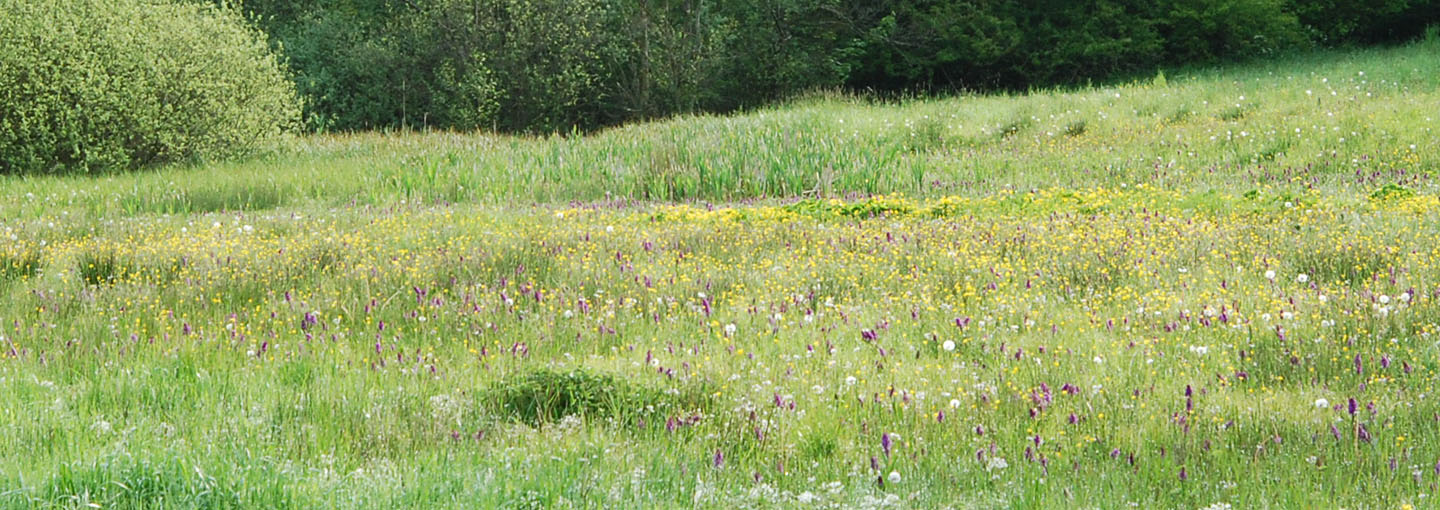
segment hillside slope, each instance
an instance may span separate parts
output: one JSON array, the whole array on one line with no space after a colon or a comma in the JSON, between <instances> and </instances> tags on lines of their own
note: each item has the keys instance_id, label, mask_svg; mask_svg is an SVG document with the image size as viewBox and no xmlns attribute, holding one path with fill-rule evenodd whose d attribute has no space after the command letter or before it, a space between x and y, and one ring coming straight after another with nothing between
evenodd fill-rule
<instances>
[{"instance_id":1,"label":"hillside slope","mask_svg":"<svg viewBox=\"0 0 1440 510\"><path fill-rule=\"evenodd\" d=\"M401 200L496 203L556 203L610 199L723 201L770 197L897 193L914 196L969 195L1043 187L1111 187L1146 182L1166 188L1241 191L1261 187L1367 191L1388 184L1431 190L1440 154L1440 58L1440 41L1431 40L1399 48L1313 54L1272 63L1162 77L1120 86L1008 96L971 96L882 104L851 97L819 96L738 116L689 116L613 129L592 136L544 139L449 133L318 136L298 139L269 157L247 162L169 168L155 172L99 178L0 178L0 214L20 217L40 205L102 215L260 209L307 204L389 203Z\"/></svg>"}]
</instances>

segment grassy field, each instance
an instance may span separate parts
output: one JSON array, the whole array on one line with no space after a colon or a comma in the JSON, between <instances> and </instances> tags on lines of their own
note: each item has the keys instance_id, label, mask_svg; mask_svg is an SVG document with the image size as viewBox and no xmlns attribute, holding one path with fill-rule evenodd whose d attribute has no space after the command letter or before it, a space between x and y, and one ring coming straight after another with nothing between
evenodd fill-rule
<instances>
[{"instance_id":1,"label":"grassy field","mask_svg":"<svg viewBox=\"0 0 1440 510\"><path fill-rule=\"evenodd\" d=\"M306 137L255 160L100 177L0 178L0 508L771 508L1430 508L1440 506L1440 193L1435 180L1440 161L1440 40L1400 48L1317 54L1240 68L1177 74L1122 86L883 104L825 95L735 117L685 117L578 137L537 139L446 133Z\"/></svg>"}]
</instances>

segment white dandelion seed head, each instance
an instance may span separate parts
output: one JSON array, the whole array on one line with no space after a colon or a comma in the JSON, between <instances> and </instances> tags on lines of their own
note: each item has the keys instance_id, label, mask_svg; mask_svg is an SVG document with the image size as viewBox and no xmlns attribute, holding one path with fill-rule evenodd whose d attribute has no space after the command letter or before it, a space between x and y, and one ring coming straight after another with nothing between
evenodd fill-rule
<instances>
[{"instance_id":1,"label":"white dandelion seed head","mask_svg":"<svg viewBox=\"0 0 1440 510\"><path fill-rule=\"evenodd\" d=\"M985 467L987 471L1001 470L1009 467L1008 463L1003 457L991 457Z\"/></svg>"}]
</instances>

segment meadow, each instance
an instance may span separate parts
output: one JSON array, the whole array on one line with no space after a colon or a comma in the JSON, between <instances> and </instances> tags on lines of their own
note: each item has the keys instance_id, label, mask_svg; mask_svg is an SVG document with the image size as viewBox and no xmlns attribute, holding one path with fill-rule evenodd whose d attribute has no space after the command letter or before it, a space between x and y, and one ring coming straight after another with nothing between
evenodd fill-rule
<instances>
[{"instance_id":1,"label":"meadow","mask_svg":"<svg viewBox=\"0 0 1440 510\"><path fill-rule=\"evenodd\" d=\"M2 177L0 191L0 507L15 508L1432 508L1440 495L1440 192L1435 181L1440 155L1440 39L1400 47L1316 53L1226 69L1194 70L1072 90L892 101L827 93L735 116L688 116L573 136L525 137L437 132L301 136L257 158L96 177Z\"/></svg>"}]
</instances>

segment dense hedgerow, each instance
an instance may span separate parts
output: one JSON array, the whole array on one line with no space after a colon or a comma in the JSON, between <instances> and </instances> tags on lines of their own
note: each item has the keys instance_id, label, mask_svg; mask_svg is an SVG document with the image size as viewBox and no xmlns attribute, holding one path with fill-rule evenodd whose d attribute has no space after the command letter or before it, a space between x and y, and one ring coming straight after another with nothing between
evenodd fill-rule
<instances>
[{"instance_id":1,"label":"dense hedgerow","mask_svg":"<svg viewBox=\"0 0 1440 510\"><path fill-rule=\"evenodd\" d=\"M86 172L140 167L167 162L227 156L251 150L293 126L300 111L294 88L260 34L231 12L206 6L139 0L0 0L0 174Z\"/></svg>"}]
</instances>

